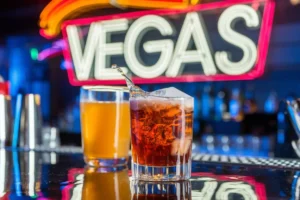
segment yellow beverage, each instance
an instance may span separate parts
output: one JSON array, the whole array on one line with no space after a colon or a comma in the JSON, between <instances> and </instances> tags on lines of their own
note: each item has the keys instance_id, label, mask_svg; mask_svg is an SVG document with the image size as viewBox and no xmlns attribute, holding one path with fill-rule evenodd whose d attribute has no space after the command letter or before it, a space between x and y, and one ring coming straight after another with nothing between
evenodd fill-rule
<instances>
[{"instance_id":1,"label":"yellow beverage","mask_svg":"<svg viewBox=\"0 0 300 200\"><path fill-rule=\"evenodd\" d=\"M82 195L82 199L85 200L130 200L131 198L130 186L129 182L128 171L124 170L119 172L99 173L94 171L94 169L88 169L85 173L83 188Z\"/></svg>"},{"instance_id":2,"label":"yellow beverage","mask_svg":"<svg viewBox=\"0 0 300 200\"><path fill-rule=\"evenodd\" d=\"M89 160L98 159L106 159L127 158L128 156L130 141L130 127L129 106L129 102L81 102L81 115L82 137L83 146L85 158Z\"/></svg>"}]
</instances>

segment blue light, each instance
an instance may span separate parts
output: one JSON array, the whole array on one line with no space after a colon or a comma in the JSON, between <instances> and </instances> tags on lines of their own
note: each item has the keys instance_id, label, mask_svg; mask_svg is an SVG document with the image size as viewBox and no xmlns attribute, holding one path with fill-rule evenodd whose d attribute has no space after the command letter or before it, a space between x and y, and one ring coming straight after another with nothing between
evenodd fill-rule
<instances>
[{"instance_id":1,"label":"blue light","mask_svg":"<svg viewBox=\"0 0 300 200\"><path fill-rule=\"evenodd\" d=\"M279 130L277 134L277 141L279 144L283 144L285 141L285 135L283 130Z\"/></svg>"},{"instance_id":2,"label":"blue light","mask_svg":"<svg viewBox=\"0 0 300 200\"><path fill-rule=\"evenodd\" d=\"M14 97L18 94L20 90L27 91L29 82L31 77L30 70L32 62L30 54L30 49L27 44L28 42L28 37L23 36L25 37L19 36L21 37L11 37L7 40L8 58L10 66L9 70L10 92L13 97Z\"/></svg>"},{"instance_id":3,"label":"blue light","mask_svg":"<svg viewBox=\"0 0 300 200\"><path fill-rule=\"evenodd\" d=\"M291 200L296 200L296 193L298 188L297 187L298 185L297 184L299 179L300 173L299 171L297 171L294 176L294 179L292 183L292 196Z\"/></svg>"},{"instance_id":4,"label":"blue light","mask_svg":"<svg viewBox=\"0 0 300 200\"><path fill-rule=\"evenodd\" d=\"M285 118L284 113L280 112L279 114L278 112L277 119L279 122L284 122Z\"/></svg>"},{"instance_id":5,"label":"blue light","mask_svg":"<svg viewBox=\"0 0 300 200\"><path fill-rule=\"evenodd\" d=\"M218 95L215 100L215 116L216 120L221 120L223 115L223 111L224 99L219 97Z\"/></svg>"},{"instance_id":6,"label":"blue light","mask_svg":"<svg viewBox=\"0 0 300 200\"><path fill-rule=\"evenodd\" d=\"M230 110L230 115L232 118L236 118L238 116L240 107L239 104L238 100L234 99L230 100L229 106Z\"/></svg>"},{"instance_id":7,"label":"blue light","mask_svg":"<svg viewBox=\"0 0 300 200\"><path fill-rule=\"evenodd\" d=\"M62 70L66 70L67 68L67 64L65 60L62 60L60 66L60 67Z\"/></svg>"},{"instance_id":8,"label":"blue light","mask_svg":"<svg viewBox=\"0 0 300 200\"><path fill-rule=\"evenodd\" d=\"M18 151L14 151L12 152L13 156L13 165L14 175L14 179L16 194L18 196L22 196L21 178L20 167L19 162Z\"/></svg>"}]
</instances>

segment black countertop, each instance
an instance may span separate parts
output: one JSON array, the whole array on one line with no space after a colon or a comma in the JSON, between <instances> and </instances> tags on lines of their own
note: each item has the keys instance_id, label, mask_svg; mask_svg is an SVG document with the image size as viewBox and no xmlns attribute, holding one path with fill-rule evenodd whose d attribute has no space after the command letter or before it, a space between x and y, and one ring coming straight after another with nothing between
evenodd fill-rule
<instances>
[{"instance_id":1,"label":"black countertop","mask_svg":"<svg viewBox=\"0 0 300 200\"><path fill-rule=\"evenodd\" d=\"M267 199L300 199L300 163L298 160L286 159L275 159L248 157L222 156L205 154L193 154L192 177L189 181L181 182L160 182L156 183L146 182L136 182L130 178L131 169L125 169L115 173L101 173L94 170L85 168L81 153L60 153L37 151L15 151L0 149L0 199L39 199L43 200L48 199L92 199L119 199L117 200L137 199L223 199L237 200L243 199L247 200L254 199L262 200Z\"/></svg>"}]
</instances>

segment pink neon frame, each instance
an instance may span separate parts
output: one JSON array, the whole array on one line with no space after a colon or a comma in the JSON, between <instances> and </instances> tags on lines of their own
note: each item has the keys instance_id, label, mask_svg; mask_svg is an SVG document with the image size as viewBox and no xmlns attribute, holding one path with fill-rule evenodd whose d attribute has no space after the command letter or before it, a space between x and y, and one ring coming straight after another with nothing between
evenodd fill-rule
<instances>
[{"instance_id":1,"label":"pink neon frame","mask_svg":"<svg viewBox=\"0 0 300 200\"><path fill-rule=\"evenodd\" d=\"M266 200L266 192L265 185L262 183L256 181L254 177L250 176L246 176L228 175L216 175L212 173L200 172L192 172L192 177L198 176L199 177L207 177L214 178L218 181L242 181L247 183L254 187L254 189L257 195L259 200ZM83 174L85 169L81 168L73 168L68 171L68 181L71 183L75 182L75 177L79 174ZM69 200L70 198L70 191L74 186L74 184L70 184L69 183L62 191L62 199L65 200ZM129 170L127 175L131 176L132 175L131 170ZM236 178L238 179L233 179Z\"/></svg>"},{"instance_id":2,"label":"pink neon frame","mask_svg":"<svg viewBox=\"0 0 300 200\"><path fill-rule=\"evenodd\" d=\"M237 4L265 3L264 11L262 19L262 23L258 43L258 58L256 63L252 70L245 74L232 76L223 74L219 74L211 76L201 75L184 75L173 78L163 76L152 79L146 79L138 77L133 77L133 81L137 84L169 83L174 82L191 82L214 81L222 81L245 80L252 80L261 76L264 74L265 66L267 57L270 38L273 22L275 7L275 2L272 0L224 0L226 1L203 4L192 6L182 10L175 10L169 9L157 10L141 11L129 13L112 15L103 16L91 18L79 19L66 21L62 26L62 33L67 46L63 53L65 58L68 62L66 63L72 63L71 54L69 50L69 46L67 39L66 27L69 25L87 25L97 21L114 19L119 18L123 18L132 19L151 14L156 15L169 15L180 14L195 11L199 11L210 10L220 8L225 8ZM77 80L73 67L69 64L67 65L69 82L74 86L89 85L95 85L99 84L104 85L110 85L125 84L125 80L99 80L93 79L85 81L81 81Z\"/></svg>"}]
</instances>

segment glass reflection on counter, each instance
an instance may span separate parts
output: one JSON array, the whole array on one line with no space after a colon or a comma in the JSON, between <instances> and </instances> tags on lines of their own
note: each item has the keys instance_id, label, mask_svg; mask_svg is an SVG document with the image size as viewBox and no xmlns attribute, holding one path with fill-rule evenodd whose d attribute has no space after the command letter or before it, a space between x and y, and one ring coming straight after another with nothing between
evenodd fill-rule
<instances>
[{"instance_id":1,"label":"glass reflection on counter","mask_svg":"<svg viewBox=\"0 0 300 200\"><path fill-rule=\"evenodd\" d=\"M11 158L11 154L4 150L5 149L0 149L0 199L6 199L9 194L10 185L11 178L10 180L12 165Z\"/></svg>"},{"instance_id":2,"label":"glass reflection on counter","mask_svg":"<svg viewBox=\"0 0 300 200\"><path fill-rule=\"evenodd\" d=\"M41 159L40 155L33 151L28 151L30 152L20 152L20 159L21 157L20 167L21 171L25 171L28 176L21 177L22 187L23 193L27 196L33 197L37 197L39 192L40 192L41 176Z\"/></svg>"},{"instance_id":3,"label":"glass reflection on counter","mask_svg":"<svg viewBox=\"0 0 300 200\"><path fill-rule=\"evenodd\" d=\"M296 200L300 199L300 177L299 179L300 175L300 171L297 171L294 176L294 179L292 183L292 196L291 200Z\"/></svg>"},{"instance_id":4,"label":"glass reflection on counter","mask_svg":"<svg viewBox=\"0 0 300 200\"><path fill-rule=\"evenodd\" d=\"M13 161L13 165L12 170L13 168L14 186L13 193L11 194L11 198L13 199L19 197L25 198L26 197L36 198L42 195L41 192L41 182L42 170L41 172L42 165L42 161L41 154L34 152L36 151L21 152L15 151L11 151L13 152L8 152L13 155L12 156Z\"/></svg>"},{"instance_id":5,"label":"glass reflection on counter","mask_svg":"<svg viewBox=\"0 0 300 200\"><path fill-rule=\"evenodd\" d=\"M119 200L131 200L130 186L129 181L128 170L126 169L120 171L114 172L107 172L99 171L99 169L93 168L87 168L85 171L83 186L82 193L82 200L96 200L100 199Z\"/></svg>"},{"instance_id":6,"label":"glass reflection on counter","mask_svg":"<svg viewBox=\"0 0 300 200\"><path fill-rule=\"evenodd\" d=\"M39 196L40 189L41 175L41 169L42 163L40 158L36 152L32 151L26 152L8 151L4 149L0 149L0 199L8 199L6 198L14 199L18 197L29 197L34 198ZM11 181L14 181L13 187L11 188L12 184Z\"/></svg>"},{"instance_id":7,"label":"glass reflection on counter","mask_svg":"<svg viewBox=\"0 0 300 200\"><path fill-rule=\"evenodd\" d=\"M145 200L149 199L154 200L161 200L165 199L172 200L191 200L191 183L190 181L168 182L156 182L136 181L132 181L131 184L131 190L132 200Z\"/></svg>"},{"instance_id":8,"label":"glass reflection on counter","mask_svg":"<svg viewBox=\"0 0 300 200\"><path fill-rule=\"evenodd\" d=\"M88 168L83 171L83 169L73 169L71 174L69 172L69 188L65 187L63 194L63 199L77 199L90 200L99 199L122 200L148 200L146 199L157 200L167 199L170 200L207 200L218 199L227 200L236 199L259 200L266 200L266 189L264 184L259 182L253 177L248 176L226 175L218 175L211 173L192 173L192 177L189 181L166 182L152 182L135 180L128 176L128 169L115 172L106 172L102 169Z\"/></svg>"}]
</instances>

